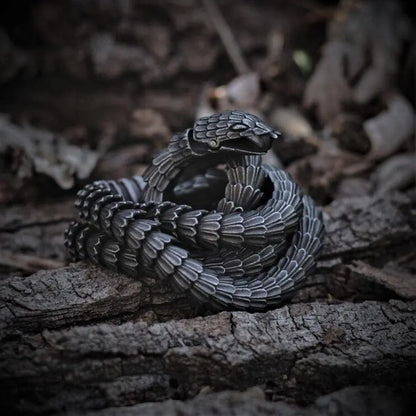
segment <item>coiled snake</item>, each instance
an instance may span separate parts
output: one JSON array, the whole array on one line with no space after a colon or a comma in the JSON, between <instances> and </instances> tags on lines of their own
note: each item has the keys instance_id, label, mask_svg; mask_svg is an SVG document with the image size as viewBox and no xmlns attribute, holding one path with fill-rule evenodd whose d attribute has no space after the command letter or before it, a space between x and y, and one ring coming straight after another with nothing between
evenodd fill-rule
<instances>
[{"instance_id":1,"label":"coiled snake","mask_svg":"<svg viewBox=\"0 0 416 416\"><path fill-rule=\"evenodd\" d=\"M261 157L280 134L253 115L241 111L233 110L201 118L195 122L193 127L173 136L168 147L159 154L143 175L116 181L96 181L78 192L75 204L82 221L71 223L65 234L65 243L73 260L86 259L109 268L135 277L145 274L167 280L199 302L217 310L226 309L261 310L276 306L285 301L314 268L324 231L321 216L311 198L303 195L299 187L285 171L261 164Z\"/></svg>"}]
</instances>

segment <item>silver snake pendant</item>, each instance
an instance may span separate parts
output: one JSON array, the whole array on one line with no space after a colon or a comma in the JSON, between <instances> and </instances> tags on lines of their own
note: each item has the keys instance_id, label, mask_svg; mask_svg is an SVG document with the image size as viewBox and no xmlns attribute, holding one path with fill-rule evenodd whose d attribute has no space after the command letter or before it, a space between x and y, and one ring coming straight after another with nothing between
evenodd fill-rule
<instances>
[{"instance_id":1,"label":"silver snake pendant","mask_svg":"<svg viewBox=\"0 0 416 416\"><path fill-rule=\"evenodd\" d=\"M87 259L112 270L119 271L134 277L149 275L168 281L198 302L216 310L263 310L278 306L287 300L313 270L321 247L324 230L321 215L310 197L303 195L299 187L285 171L261 164L261 155L268 151L272 143L280 134L253 115L237 110L233 110L198 119L192 128L173 136L168 147L156 156L144 175L115 181L97 181L88 185L78 192L75 204L80 216L80 221L71 223L65 234L65 243L73 260Z\"/></svg>"}]
</instances>

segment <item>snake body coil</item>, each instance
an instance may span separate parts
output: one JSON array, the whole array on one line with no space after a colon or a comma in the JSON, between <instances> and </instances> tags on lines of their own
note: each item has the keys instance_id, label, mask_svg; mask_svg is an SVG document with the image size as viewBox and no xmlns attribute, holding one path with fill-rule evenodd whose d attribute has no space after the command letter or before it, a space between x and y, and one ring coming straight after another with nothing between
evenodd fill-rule
<instances>
[{"instance_id":1,"label":"snake body coil","mask_svg":"<svg viewBox=\"0 0 416 416\"><path fill-rule=\"evenodd\" d=\"M145 274L168 280L199 302L215 309L263 310L281 304L314 269L316 256L320 250L323 231L321 216L311 199L303 195L299 187L286 172L260 164L262 155L280 135L254 115L234 110L198 119L192 128L173 136L168 147L157 156L144 175L116 181L96 181L79 191L75 205L82 221L72 223L65 234L65 242L73 260L86 259L109 268L135 277Z\"/></svg>"}]
</instances>

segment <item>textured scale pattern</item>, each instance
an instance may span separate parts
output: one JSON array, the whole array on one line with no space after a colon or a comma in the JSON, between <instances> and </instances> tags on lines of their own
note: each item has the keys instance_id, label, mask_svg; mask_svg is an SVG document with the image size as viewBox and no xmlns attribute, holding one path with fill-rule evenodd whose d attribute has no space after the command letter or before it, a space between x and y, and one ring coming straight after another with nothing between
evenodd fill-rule
<instances>
[{"instance_id":1,"label":"textured scale pattern","mask_svg":"<svg viewBox=\"0 0 416 416\"><path fill-rule=\"evenodd\" d=\"M203 142L208 142L209 140L216 139L219 143L230 140L241 138L245 138L264 135L267 134L271 134L273 139L280 135L255 116L251 114L239 111L230 111L232 112L219 113L211 115L212 116L202 118L196 121L194 127L194 138Z\"/></svg>"},{"instance_id":2,"label":"textured scale pattern","mask_svg":"<svg viewBox=\"0 0 416 416\"><path fill-rule=\"evenodd\" d=\"M65 243L72 260L87 260L113 270L137 277L147 274L167 281L199 303L218 310L229 309L262 310L277 306L286 301L314 269L316 257L320 250L324 231L321 215L310 197L303 195L299 187L286 172L261 164L261 154L266 152L280 134L253 115L235 110L198 119L192 128L173 136L168 147L155 157L152 164L142 176L114 181L97 181L79 190L75 204L81 220L72 223L65 234Z\"/></svg>"}]
</instances>

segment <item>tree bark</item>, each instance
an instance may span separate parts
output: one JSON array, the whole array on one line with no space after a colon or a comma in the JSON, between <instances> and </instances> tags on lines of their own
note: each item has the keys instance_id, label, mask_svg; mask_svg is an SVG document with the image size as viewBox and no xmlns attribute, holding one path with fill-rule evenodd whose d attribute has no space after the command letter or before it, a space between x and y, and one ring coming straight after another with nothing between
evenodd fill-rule
<instances>
[{"instance_id":1,"label":"tree bark","mask_svg":"<svg viewBox=\"0 0 416 416\"><path fill-rule=\"evenodd\" d=\"M286 403L282 401L274 402L266 400L261 389L253 388L243 392L233 392L227 391L219 393L203 394L194 399L185 402L170 400L160 403L148 403L125 407L111 408L95 411L79 412L75 411L68 413L72 416L78 415L97 416L128 416L132 415L151 416L167 415L178 416L214 416L223 415L256 416L260 415L269 416L318 416L330 414L341 414L345 416L365 416L410 414L414 401L409 398L409 391L388 388L384 386L355 386L343 389L319 398L311 405L303 408L296 405Z\"/></svg>"},{"instance_id":2,"label":"tree bark","mask_svg":"<svg viewBox=\"0 0 416 416\"><path fill-rule=\"evenodd\" d=\"M16 334L4 344L1 353L2 370L1 391L9 405L22 412L41 412L62 410L68 408L98 408L133 404L139 401L158 401L174 398L186 399L195 396L202 388L209 386L216 390L227 389L239 390L258 385L272 391L273 395L286 395L301 403L307 403L321 395L349 385L360 384L381 384L400 385L414 382L416 371L416 315L416 302L391 301L390 303L366 302L359 304L344 303L339 305L329 305L317 303L292 305L265 313L225 312L210 316L152 324L142 322L129 322L122 324L96 324L31 334Z\"/></svg>"}]
</instances>

